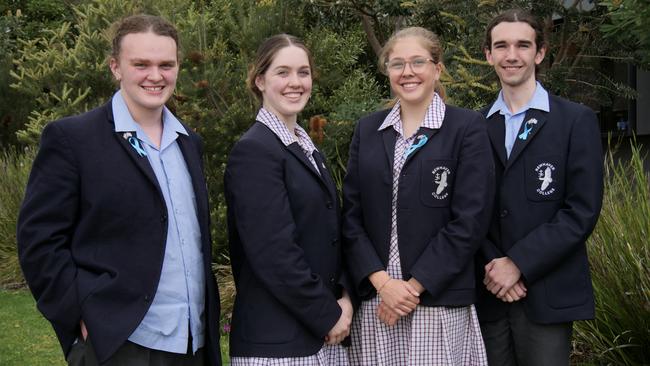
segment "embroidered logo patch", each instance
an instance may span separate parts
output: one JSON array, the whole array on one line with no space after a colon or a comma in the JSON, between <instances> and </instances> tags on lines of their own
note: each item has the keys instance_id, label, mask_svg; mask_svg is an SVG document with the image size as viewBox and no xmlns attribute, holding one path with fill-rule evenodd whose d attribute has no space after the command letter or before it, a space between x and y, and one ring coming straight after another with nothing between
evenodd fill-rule
<instances>
[{"instance_id":1,"label":"embroidered logo patch","mask_svg":"<svg viewBox=\"0 0 650 366\"><path fill-rule=\"evenodd\" d=\"M539 180L541 182L540 186L536 190L537 193L544 196L547 196L555 192L555 188L551 186L553 182L553 173L556 169L554 165L550 163L540 163L535 167L535 171Z\"/></svg>"},{"instance_id":2,"label":"embroidered logo patch","mask_svg":"<svg viewBox=\"0 0 650 366\"><path fill-rule=\"evenodd\" d=\"M449 177L451 173L450 169L445 166L438 166L431 171L434 177L434 190L431 195L438 200L442 200L447 198L449 194L448 189L447 191Z\"/></svg>"}]
</instances>

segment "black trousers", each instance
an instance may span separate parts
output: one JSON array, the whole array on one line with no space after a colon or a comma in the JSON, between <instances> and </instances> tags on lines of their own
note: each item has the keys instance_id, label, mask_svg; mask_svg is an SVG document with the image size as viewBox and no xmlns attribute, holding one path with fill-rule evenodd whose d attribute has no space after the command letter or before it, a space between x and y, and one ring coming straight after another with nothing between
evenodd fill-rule
<instances>
[{"instance_id":1,"label":"black trousers","mask_svg":"<svg viewBox=\"0 0 650 366\"><path fill-rule=\"evenodd\" d=\"M506 317L497 321L487 322L481 322L481 329L490 366L568 366L571 348L572 322L553 324L538 324L529 320L525 313L522 302L513 302Z\"/></svg>"},{"instance_id":2,"label":"black trousers","mask_svg":"<svg viewBox=\"0 0 650 366\"><path fill-rule=\"evenodd\" d=\"M204 366L206 361L203 348L199 349L195 354L180 354L150 349L128 341L116 351L116 352L103 366ZM87 338L85 341L79 340L72 348L68 355L66 360L69 366L99 366L91 341Z\"/></svg>"}]
</instances>

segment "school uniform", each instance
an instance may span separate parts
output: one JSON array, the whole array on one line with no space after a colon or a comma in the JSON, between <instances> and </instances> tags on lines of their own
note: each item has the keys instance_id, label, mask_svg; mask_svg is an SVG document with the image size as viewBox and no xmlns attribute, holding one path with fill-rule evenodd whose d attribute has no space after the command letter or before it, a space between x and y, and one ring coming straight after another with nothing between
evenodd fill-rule
<instances>
[{"instance_id":1,"label":"school uniform","mask_svg":"<svg viewBox=\"0 0 650 366\"><path fill-rule=\"evenodd\" d=\"M483 118L476 112L445 105L436 93L418 132L409 137L403 137L399 102L391 109L374 113L358 121L351 144L347 172L344 182L344 251L351 279L362 302L353 322L350 361L352 365L486 365L485 353L473 304L475 300L474 255L487 229L493 192L493 165ZM391 328L377 320L376 309L380 300L368 277L372 273L386 269L391 277L407 280L414 276L425 289L415 310Z\"/></svg>"},{"instance_id":2,"label":"school uniform","mask_svg":"<svg viewBox=\"0 0 650 366\"><path fill-rule=\"evenodd\" d=\"M585 242L595 226L600 211L603 191L601 140L596 116L589 108L548 94L538 82L533 97L527 106L515 115L508 110L501 93L493 106L484 110L495 161L497 191L494 211L488 235L477 258L477 278L484 278L484 265L496 258L508 256L519 269L527 291L526 297L512 304L499 300L483 286L479 287L478 315L483 327L489 359L492 364L503 365L568 364L572 321L594 318L594 300ZM533 343L524 340L533 338L534 329L538 329L538 340ZM514 326L498 327L508 321ZM559 340L563 343L559 345L553 340ZM516 326L517 321L525 325Z\"/></svg>"},{"instance_id":3,"label":"school uniform","mask_svg":"<svg viewBox=\"0 0 650 366\"><path fill-rule=\"evenodd\" d=\"M233 365L346 365L347 358L341 346L324 346L324 338L340 318L341 309L337 302L343 289L340 235L340 209L335 185L322 156L315 148L306 132L298 126L295 132L289 132L285 124L263 107L259 112L255 123L234 146L230 154L225 174L225 183L231 262L237 291L232 318L230 338L230 352Z\"/></svg>"},{"instance_id":4,"label":"school uniform","mask_svg":"<svg viewBox=\"0 0 650 366\"><path fill-rule=\"evenodd\" d=\"M124 364L119 361L125 354L148 355L174 360L205 353L205 364L220 365L218 324L219 316L219 295L212 271L208 194L203 173L202 142L199 136L186 127L164 106L162 112L163 129L160 146L154 146L131 116L119 90L108 103L78 116L66 117L45 126L27 186L17 225L18 252L22 270L39 309L52 325L65 355L71 364L84 357L86 362ZM86 341L80 337L80 323L83 319L89 335ZM201 364L200 356L194 361Z\"/></svg>"}]
</instances>

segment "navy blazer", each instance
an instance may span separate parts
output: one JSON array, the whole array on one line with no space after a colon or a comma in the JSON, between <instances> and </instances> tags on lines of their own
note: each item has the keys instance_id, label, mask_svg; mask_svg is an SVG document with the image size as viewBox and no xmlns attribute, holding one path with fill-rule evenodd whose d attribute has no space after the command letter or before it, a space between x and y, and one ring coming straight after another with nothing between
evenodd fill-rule
<instances>
[{"instance_id":1,"label":"navy blazer","mask_svg":"<svg viewBox=\"0 0 650 366\"><path fill-rule=\"evenodd\" d=\"M18 222L17 238L20 262L27 282L37 302L37 307L51 323L66 355L80 332L79 323L83 318L100 363L106 361L127 339L137 327L148 310L158 286L166 244L168 211L154 172L146 157L140 157L123 136L115 130L110 100L105 105L78 116L68 117L47 125L42 133L39 151L33 164ZM211 269L211 252L208 198L202 163L202 144L199 137L188 129L189 136L179 135L177 140L186 162L193 184L201 233L206 285L206 351L210 365L220 365L218 321L220 304L217 288Z\"/></svg>"},{"instance_id":2,"label":"navy blazer","mask_svg":"<svg viewBox=\"0 0 650 366\"><path fill-rule=\"evenodd\" d=\"M487 231L493 196L494 169L484 119L479 113L447 105L442 127L436 130L421 127L418 133L428 135L428 142L408 157L402 169L399 183L397 225L402 274L405 281L414 276L426 290L420 297L420 304L427 306L462 306L475 302L474 256ZM361 299L373 298L377 293L367 278L371 273L387 269L390 241L394 147L398 133L392 128L377 131L390 110L384 110L365 117L358 122L351 144L347 172L344 182L344 214L343 235L345 239L344 250L351 278ZM447 187L440 191L438 182L442 172L446 172Z\"/></svg>"},{"instance_id":3,"label":"navy blazer","mask_svg":"<svg viewBox=\"0 0 650 366\"><path fill-rule=\"evenodd\" d=\"M320 176L296 142L287 146L264 124L256 122L235 145L230 154L225 173L225 183L231 263L237 291L233 313L230 337L230 355L234 357L300 357L316 354L323 345L324 338L340 318L341 310L336 300L341 295L342 268L339 207L335 185L324 163L323 158L316 150L314 156L321 172Z\"/></svg>"},{"instance_id":4,"label":"navy blazer","mask_svg":"<svg viewBox=\"0 0 650 366\"><path fill-rule=\"evenodd\" d=\"M585 242L595 226L601 207L603 188L603 160L599 128L595 113L587 107L550 95L549 112L533 109L527 110L520 133L530 119L536 119L526 140L517 138L509 159L504 146L505 126L503 114L494 113L487 121L495 161L497 191L493 216L487 240L483 243L477 266L479 279L484 277L484 265L496 257L509 256L521 271L528 295L522 300L527 316L536 323L555 323L594 318L594 301ZM495 320L504 317L509 306L480 286L478 314L481 321Z\"/></svg>"}]
</instances>

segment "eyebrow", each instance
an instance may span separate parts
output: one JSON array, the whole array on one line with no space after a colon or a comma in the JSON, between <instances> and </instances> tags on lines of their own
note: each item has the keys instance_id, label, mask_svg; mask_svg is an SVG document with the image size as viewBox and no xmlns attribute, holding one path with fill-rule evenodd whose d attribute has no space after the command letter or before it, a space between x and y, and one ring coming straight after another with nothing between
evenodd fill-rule
<instances>
[{"instance_id":1,"label":"eyebrow","mask_svg":"<svg viewBox=\"0 0 650 366\"><path fill-rule=\"evenodd\" d=\"M532 41L524 39L520 39L522 40L516 40L515 44L520 45L532 45L533 43ZM492 43L492 46L497 46L507 44L507 42L503 40L497 40Z\"/></svg>"},{"instance_id":2,"label":"eyebrow","mask_svg":"<svg viewBox=\"0 0 650 366\"><path fill-rule=\"evenodd\" d=\"M281 65L274 67L273 70L288 69L292 69L292 67L290 66L284 65ZM306 69L310 69L312 68L308 65L303 65L296 68L299 70Z\"/></svg>"},{"instance_id":3,"label":"eyebrow","mask_svg":"<svg viewBox=\"0 0 650 366\"><path fill-rule=\"evenodd\" d=\"M133 58L135 59L130 59L129 62L134 63L144 63L148 64L151 63L155 63L151 60L147 59ZM157 62L160 64L175 64L178 62L175 60L170 60L164 60Z\"/></svg>"}]
</instances>

